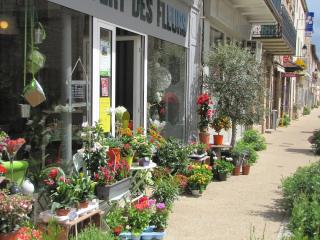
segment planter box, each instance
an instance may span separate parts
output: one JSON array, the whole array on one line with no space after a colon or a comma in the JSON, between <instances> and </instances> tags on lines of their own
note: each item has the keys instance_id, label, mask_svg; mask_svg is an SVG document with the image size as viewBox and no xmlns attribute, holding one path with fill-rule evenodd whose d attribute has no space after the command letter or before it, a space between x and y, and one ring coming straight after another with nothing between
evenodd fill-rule
<instances>
[{"instance_id":1,"label":"planter box","mask_svg":"<svg viewBox=\"0 0 320 240\"><path fill-rule=\"evenodd\" d=\"M131 177L124 179L115 183L111 185L100 186L96 186L96 195L97 195L99 199L108 201L125 193L128 191L129 191L131 181Z\"/></svg>"},{"instance_id":2,"label":"planter box","mask_svg":"<svg viewBox=\"0 0 320 240\"><path fill-rule=\"evenodd\" d=\"M165 232L143 232L140 236L140 240L152 240L157 239L161 240L164 239L165 235ZM119 237L120 240L131 240L136 238L133 238L130 232L124 232L120 234Z\"/></svg>"}]
</instances>

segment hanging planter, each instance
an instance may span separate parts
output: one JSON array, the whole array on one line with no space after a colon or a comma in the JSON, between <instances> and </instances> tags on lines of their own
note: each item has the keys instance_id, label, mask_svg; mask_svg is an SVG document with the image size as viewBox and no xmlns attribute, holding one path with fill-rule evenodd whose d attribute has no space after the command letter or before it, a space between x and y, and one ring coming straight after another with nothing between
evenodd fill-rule
<instances>
[{"instance_id":1,"label":"hanging planter","mask_svg":"<svg viewBox=\"0 0 320 240\"><path fill-rule=\"evenodd\" d=\"M34 29L34 43L37 44L41 44L46 38L46 34L45 30L43 26L40 22L38 22L38 26Z\"/></svg>"},{"instance_id":2,"label":"hanging planter","mask_svg":"<svg viewBox=\"0 0 320 240\"><path fill-rule=\"evenodd\" d=\"M37 106L46 100L45 94L41 86L36 79L34 79L24 88L23 95L26 100L32 107L36 107Z\"/></svg>"},{"instance_id":3,"label":"hanging planter","mask_svg":"<svg viewBox=\"0 0 320 240\"><path fill-rule=\"evenodd\" d=\"M39 50L35 48L28 54L27 59L27 64L26 62L27 71L28 73L37 74L40 70L40 69L44 67L45 63L45 57L42 53L38 51Z\"/></svg>"}]
</instances>

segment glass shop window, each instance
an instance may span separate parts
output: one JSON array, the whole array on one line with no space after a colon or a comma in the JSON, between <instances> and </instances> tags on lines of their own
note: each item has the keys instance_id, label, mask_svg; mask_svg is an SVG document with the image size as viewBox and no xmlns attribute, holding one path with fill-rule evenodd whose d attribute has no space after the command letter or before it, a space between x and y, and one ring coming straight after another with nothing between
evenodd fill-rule
<instances>
[{"instance_id":1,"label":"glass shop window","mask_svg":"<svg viewBox=\"0 0 320 240\"><path fill-rule=\"evenodd\" d=\"M29 159L31 168L40 169L51 164L66 164L72 162L72 156L81 144L79 136L79 131L83 122L90 121L90 85L91 37L90 24L91 20L89 16L43 0L23 1L1 0L2 6L0 12L0 21L8 23L7 27L0 30L0 130L5 131L12 138L22 137L26 139L26 147L19 152L19 159Z\"/></svg>"},{"instance_id":2,"label":"glass shop window","mask_svg":"<svg viewBox=\"0 0 320 240\"><path fill-rule=\"evenodd\" d=\"M186 117L185 102L187 65L186 60L186 50L184 47L162 40L153 37L149 37L148 44L148 123L156 125L162 129L162 134L167 137L172 136L181 139L185 139L185 123Z\"/></svg>"}]
</instances>

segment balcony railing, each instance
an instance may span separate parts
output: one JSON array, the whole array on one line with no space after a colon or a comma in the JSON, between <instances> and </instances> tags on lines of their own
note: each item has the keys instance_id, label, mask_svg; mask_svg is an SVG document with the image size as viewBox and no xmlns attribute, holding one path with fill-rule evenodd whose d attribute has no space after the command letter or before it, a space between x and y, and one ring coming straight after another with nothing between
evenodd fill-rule
<instances>
[{"instance_id":1,"label":"balcony railing","mask_svg":"<svg viewBox=\"0 0 320 240\"><path fill-rule=\"evenodd\" d=\"M295 52L296 40L296 30L292 21L285 7L280 5L281 11L281 20L278 24L258 25L254 25L252 29L252 37L255 38L266 38L270 39L275 38L282 38L286 41L293 52ZM281 1L276 0L272 0L272 3L273 1L276 7L277 5L278 7L279 1L281 5Z\"/></svg>"}]
</instances>

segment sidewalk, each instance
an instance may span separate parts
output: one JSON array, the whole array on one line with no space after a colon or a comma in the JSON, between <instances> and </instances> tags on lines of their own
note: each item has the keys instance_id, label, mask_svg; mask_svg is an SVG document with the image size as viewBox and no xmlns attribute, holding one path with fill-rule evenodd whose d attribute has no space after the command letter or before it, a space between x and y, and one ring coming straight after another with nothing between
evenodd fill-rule
<instances>
[{"instance_id":1,"label":"sidewalk","mask_svg":"<svg viewBox=\"0 0 320 240\"><path fill-rule=\"evenodd\" d=\"M281 192L279 188L282 178L291 174L300 166L306 165L317 159L311 151L311 145L307 140L315 129L320 128L320 109L314 109L310 116L300 117L298 121L293 121L288 128L280 128L274 133L265 135L268 145L267 150L259 153L260 157L258 161L253 167L249 176L230 177L227 182L214 182L209 185L201 198L185 197L181 197L175 204L169 223L166 240L250 240L250 226L255 227L257 237L261 237L265 227L265 240L276 240L281 223L285 219L278 203L281 198Z\"/></svg>"}]
</instances>

